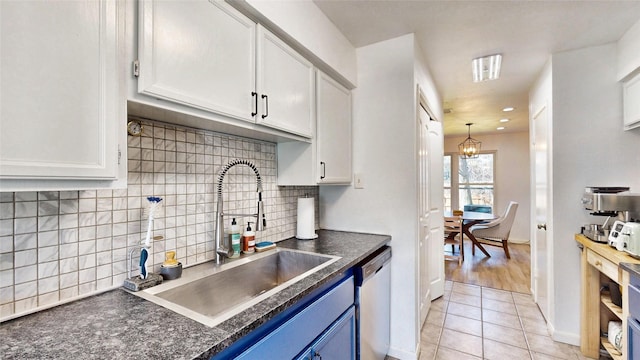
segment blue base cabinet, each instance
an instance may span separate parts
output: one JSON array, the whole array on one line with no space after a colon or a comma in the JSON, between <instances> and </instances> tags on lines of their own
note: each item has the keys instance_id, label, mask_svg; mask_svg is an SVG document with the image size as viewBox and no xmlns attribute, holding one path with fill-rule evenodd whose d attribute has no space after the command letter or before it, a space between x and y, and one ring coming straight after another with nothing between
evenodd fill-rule
<instances>
[{"instance_id":1,"label":"blue base cabinet","mask_svg":"<svg viewBox=\"0 0 640 360\"><path fill-rule=\"evenodd\" d=\"M630 283L628 286L629 314L627 321L627 351L628 353L627 360L635 360L640 359L640 278L633 273L630 273Z\"/></svg>"},{"instance_id":2,"label":"blue base cabinet","mask_svg":"<svg viewBox=\"0 0 640 360\"><path fill-rule=\"evenodd\" d=\"M355 312L354 301L355 287L354 280L351 270L344 276L325 288L319 290L301 301L283 314L271 320L212 358L213 359L269 360L306 359L321 359L310 355L321 353L323 359L355 359L356 342L355 337Z\"/></svg>"},{"instance_id":3,"label":"blue base cabinet","mask_svg":"<svg viewBox=\"0 0 640 360\"><path fill-rule=\"evenodd\" d=\"M333 325L298 357L298 360L315 360L319 359L342 360L351 360L355 359L356 346L355 329L356 324L355 317L355 306L351 306Z\"/></svg>"}]
</instances>

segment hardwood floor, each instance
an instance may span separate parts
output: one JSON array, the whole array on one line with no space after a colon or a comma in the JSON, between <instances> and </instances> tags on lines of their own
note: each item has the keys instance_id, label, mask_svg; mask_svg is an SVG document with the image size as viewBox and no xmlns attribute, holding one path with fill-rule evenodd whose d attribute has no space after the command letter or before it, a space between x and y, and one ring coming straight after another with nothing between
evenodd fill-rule
<instances>
[{"instance_id":1,"label":"hardwood floor","mask_svg":"<svg viewBox=\"0 0 640 360\"><path fill-rule=\"evenodd\" d=\"M465 240L465 256L461 266L458 266L458 261L445 261L445 279L451 281L470 284L522 293L530 294L531 283L530 264L530 244L509 244L511 259L507 259L502 248L493 246L484 246L492 257L487 257L477 249L475 256L471 256L471 244L470 240ZM446 245L445 254L450 253L451 247Z\"/></svg>"}]
</instances>

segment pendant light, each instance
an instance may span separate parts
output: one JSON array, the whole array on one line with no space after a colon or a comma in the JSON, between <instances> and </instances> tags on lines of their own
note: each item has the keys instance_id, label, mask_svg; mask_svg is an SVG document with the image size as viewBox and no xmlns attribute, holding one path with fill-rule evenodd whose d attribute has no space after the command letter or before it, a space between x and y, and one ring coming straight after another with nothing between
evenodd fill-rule
<instances>
[{"instance_id":1,"label":"pendant light","mask_svg":"<svg viewBox=\"0 0 640 360\"><path fill-rule=\"evenodd\" d=\"M458 145L459 155L463 158L471 159L478 158L481 148L481 142L475 139L471 138L470 133L470 128L473 123L467 123L466 126L468 126L468 138Z\"/></svg>"}]
</instances>

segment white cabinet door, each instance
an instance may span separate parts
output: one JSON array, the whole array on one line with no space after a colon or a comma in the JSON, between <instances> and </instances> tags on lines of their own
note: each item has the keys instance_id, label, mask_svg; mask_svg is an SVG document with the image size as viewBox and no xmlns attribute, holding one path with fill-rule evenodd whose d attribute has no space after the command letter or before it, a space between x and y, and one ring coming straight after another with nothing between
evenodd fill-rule
<instances>
[{"instance_id":1,"label":"white cabinet door","mask_svg":"<svg viewBox=\"0 0 640 360\"><path fill-rule=\"evenodd\" d=\"M260 96L256 123L311 138L313 134L314 110L314 69L311 63L278 38L258 24L258 54L257 61L258 67L257 92Z\"/></svg>"},{"instance_id":2,"label":"white cabinet door","mask_svg":"<svg viewBox=\"0 0 640 360\"><path fill-rule=\"evenodd\" d=\"M640 72L633 77L623 83L623 95L624 117L624 129L629 130L640 126Z\"/></svg>"},{"instance_id":3,"label":"white cabinet door","mask_svg":"<svg viewBox=\"0 0 640 360\"><path fill-rule=\"evenodd\" d=\"M352 176L352 124L351 92L323 73L317 70L317 130L316 134L317 150L317 183L322 184L351 184Z\"/></svg>"},{"instance_id":4,"label":"white cabinet door","mask_svg":"<svg viewBox=\"0 0 640 360\"><path fill-rule=\"evenodd\" d=\"M251 95L255 90L255 23L224 2L200 0L196 1L141 1L139 9L139 46L138 50L140 66L138 91L143 94L239 119L254 122L256 95Z\"/></svg>"},{"instance_id":5,"label":"white cabinet door","mask_svg":"<svg viewBox=\"0 0 640 360\"><path fill-rule=\"evenodd\" d=\"M115 1L88 1L0 1L1 65L0 98L0 191L11 191L12 185L7 184L25 179L31 181L68 179L113 180L118 177L118 132L126 122L126 110L120 87L125 78L119 68L124 26L121 4Z\"/></svg>"}]
</instances>

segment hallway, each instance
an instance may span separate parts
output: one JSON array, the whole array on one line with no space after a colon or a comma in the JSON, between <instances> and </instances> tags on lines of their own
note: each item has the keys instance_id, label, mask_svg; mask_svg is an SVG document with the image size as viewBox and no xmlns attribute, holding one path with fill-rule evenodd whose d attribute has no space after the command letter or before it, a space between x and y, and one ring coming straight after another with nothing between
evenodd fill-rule
<instances>
[{"instance_id":1,"label":"hallway","mask_svg":"<svg viewBox=\"0 0 640 360\"><path fill-rule=\"evenodd\" d=\"M588 359L582 356L578 347L553 341L547 332L546 324L531 295L456 282L446 281L444 296L432 302L431 309L421 333L421 351L420 360L465 360L470 359L513 360L557 360L561 359L574 360Z\"/></svg>"}]
</instances>

